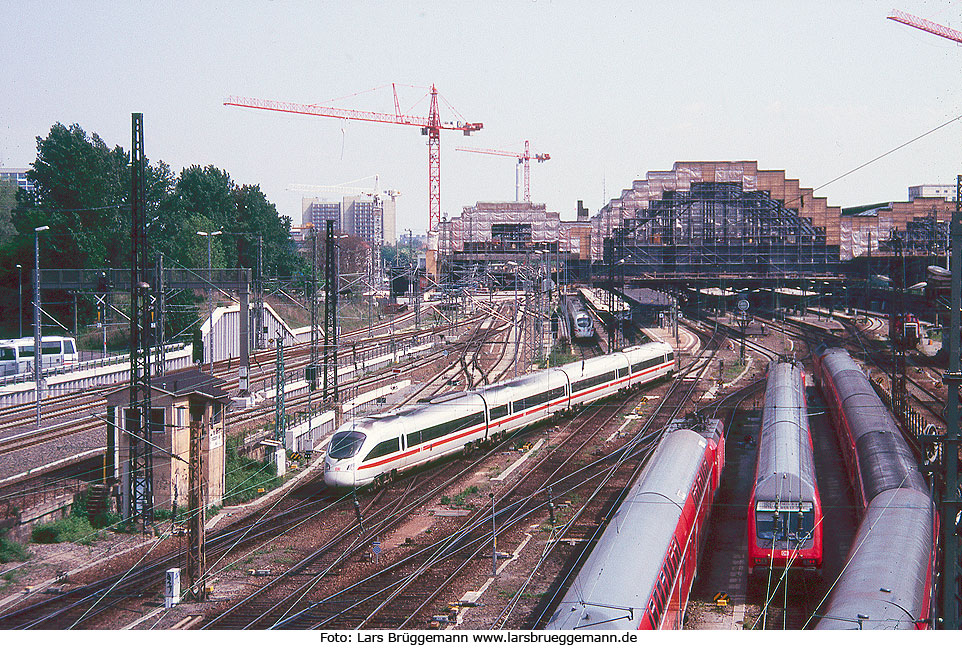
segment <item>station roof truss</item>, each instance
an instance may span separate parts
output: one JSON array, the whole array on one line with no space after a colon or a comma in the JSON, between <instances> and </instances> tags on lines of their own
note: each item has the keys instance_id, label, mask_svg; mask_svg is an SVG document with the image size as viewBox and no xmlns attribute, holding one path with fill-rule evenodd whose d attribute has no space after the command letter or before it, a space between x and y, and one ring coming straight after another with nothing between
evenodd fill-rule
<instances>
[{"instance_id":1,"label":"station roof truss","mask_svg":"<svg viewBox=\"0 0 962 651\"><path fill-rule=\"evenodd\" d=\"M666 190L660 199L650 201L647 208L640 208L625 217L620 228L614 229L613 236L606 241L605 261L613 261L624 269L625 275L680 275L709 276L723 273L748 276L785 277L831 272L839 264L839 247L827 245L824 229L799 216L797 209L771 197L767 191L745 191L740 182L693 182L689 190Z\"/></svg>"}]
</instances>

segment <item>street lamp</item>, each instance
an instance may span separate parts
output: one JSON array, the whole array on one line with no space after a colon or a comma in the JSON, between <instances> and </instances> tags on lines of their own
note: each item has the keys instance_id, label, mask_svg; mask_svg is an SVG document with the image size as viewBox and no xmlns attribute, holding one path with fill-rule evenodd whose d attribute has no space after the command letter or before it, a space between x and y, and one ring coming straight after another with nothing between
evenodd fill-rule
<instances>
[{"instance_id":1,"label":"street lamp","mask_svg":"<svg viewBox=\"0 0 962 651\"><path fill-rule=\"evenodd\" d=\"M213 324L212 293L209 285L207 292L208 294L208 344L209 366L209 372L213 374ZM208 283L212 285L212 276L211 269L212 265L211 248L211 237L222 234L220 230L211 232L197 231L197 235L207 237L208 271Z\"/></svg>"},{"instance_id":2,"label":"street lamp","mask_svg":"<svg viewBox=\"0 0 962 651\"><path fill-rule=\"evenodd\" d=\"M50 226L35 227L35 261L34 284L34 371L36 406L36 427L41 427L41 410L42 390L41 386L42 374L41 370L42 360L41 333L40 279L39 254L39 233L48 230Z\"/></svg>"},{"instance_id":3,"label":"street lamp","mask_svg":"<svg viewBox=\"0 0 962 651\"><path fill-rule=\"evenodd\" d=\"M18 305L19 327L19 338L23 338L23 324L22 283L22 265L17 263L16 267L18 272L18 294L19 298Z\"/></svg>"}]
</instances>

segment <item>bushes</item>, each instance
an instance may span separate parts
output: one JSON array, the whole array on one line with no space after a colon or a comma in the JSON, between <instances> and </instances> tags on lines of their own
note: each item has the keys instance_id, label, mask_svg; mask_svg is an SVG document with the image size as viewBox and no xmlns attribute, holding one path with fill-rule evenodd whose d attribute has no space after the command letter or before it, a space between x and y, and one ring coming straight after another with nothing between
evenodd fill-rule
<instances>
[{"instance_id":1,"label":"bushes","mask_svg":"<svg viewBox=\"0 0 962 651\"><path fill-rule=\"evenodd\" d=\"M62 519L47 523L38 525L33 528L31 538L32 542L44 544L66 542L78 542L89 545L99 535L85 516L80 516L72 514Z\"/></svg>"},{"instance_id":2,"label":"bushes","mask_svg":"<svg viewBox=\"0 0 962 651\"><path fill-rule=\"evenodd\" d=\"M28 559L30 555L26 548L21 544L3 537L0 537L0 563L7 563L13 561L24 561ZM0 532L0 536L7 532Z\"/></svg>"},{"instance_id":3,"label":"bushes","mask_svg":"<svg viewBox=\"0 0 962 651\"><path fill-rule=\"evenodd\" d=\"M274 463L259 461L239 455L237 449L241 441L237 439L230 439L226 451L226 479L224 504L228 505L248 502L258 497L258 487L268 491L282 483L282 478L277 477L277 469Z\"/></svg>"}]
</instances>

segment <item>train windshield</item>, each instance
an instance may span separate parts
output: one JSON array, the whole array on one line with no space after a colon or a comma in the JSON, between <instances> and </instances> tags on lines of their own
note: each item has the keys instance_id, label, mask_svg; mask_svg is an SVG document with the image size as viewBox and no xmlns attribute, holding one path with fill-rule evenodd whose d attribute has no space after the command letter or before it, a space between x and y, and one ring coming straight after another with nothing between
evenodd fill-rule
<instances>
[{"instance_id":1,"label":"train windshield","mask_svg":"<svg viewBox=\"0 0 962 651\"><path fill-rule=\"evenodd\" d=\"M335 432L328 450L328 455L334 459L344 459L353 457L359 452L364 442L366 437L363 433L352 431Z\"/></svg>"},{"instance_id":2,"label":"train windshield","mask_svg":"<svg viewBox=\"0 0 962 651\"><path fill-rule=\"evenodd\" d=\"M813 505L809 502L771 502L759 501L756 507L756 530L758 539L796 543L804 543L812 538L815 526Z\"/></svg>"},{"instance_id":3,"label":"train windshield","mask_svg":"<svg viewBox=\"0 0 962 651\"><path fill-rule=\"evenodd\" d=\"M589 326L591 322L589 318L585 317L581 317L577 319L577 325L580 327L585 328Z\"/></svg>"}]
</instances>

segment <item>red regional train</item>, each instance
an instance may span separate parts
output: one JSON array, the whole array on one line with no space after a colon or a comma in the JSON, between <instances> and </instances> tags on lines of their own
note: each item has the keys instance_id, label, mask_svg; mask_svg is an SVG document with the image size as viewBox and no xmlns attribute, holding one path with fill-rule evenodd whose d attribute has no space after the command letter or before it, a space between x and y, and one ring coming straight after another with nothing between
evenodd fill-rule
<instances>
[{"instance_id":1,"label":"red regional train","mask_svg":"<svg viewBox=\"0 0 962 651\"><path fill-rule=\"evenodd\" d=\"M822 508L816 481L812 440L809 428L803 367L799 362L773 362L769 368L760 435L755 480L748 513L748 569L754 574L791 569L818 571L822 564Z\"/></svg>"},{"instance_id":2,"label":"red regional train","mask_svg":"<svg viewBox=\"0 0 962 651\"><path fill-rule=\"evenodd\" d=\"M724 432L720 421L707 419L667 433L662 440L575 577L563 599L558 603L546 625L546 629L678 629L682 627L700 552L705 542L709 515L724 465Z\"/></svg>"},{"instance_id":3,"label":"red regional train","mask_svg":"<svg viewBox=\"0 0 962 651\"><path fill-rule=\"evenodd\" d=\"M907 629L931 627L933 575L938 549L938 519L928 486L918 469L918 464L900 429L860 368L843 348L828 348L815 354L816 374L829 409L856 494L862 517L842 573L832 589L827 607L819 616L818 629Z\"/></svg>"}]
</instances>

